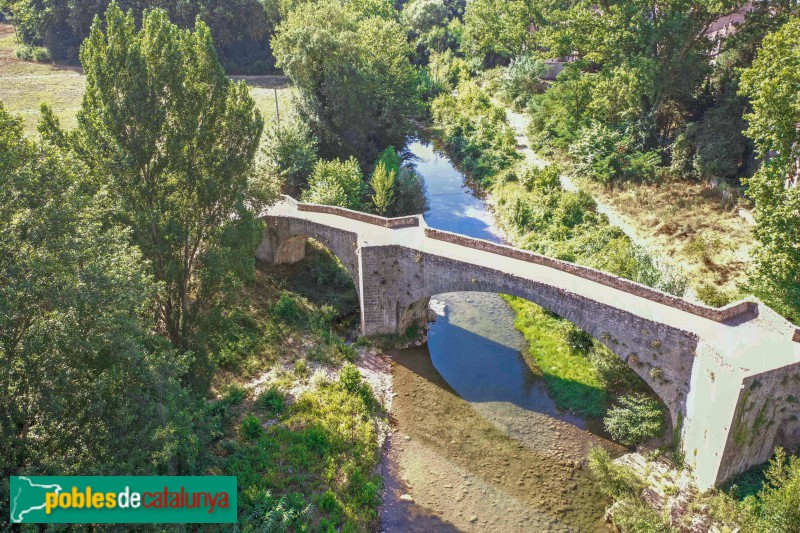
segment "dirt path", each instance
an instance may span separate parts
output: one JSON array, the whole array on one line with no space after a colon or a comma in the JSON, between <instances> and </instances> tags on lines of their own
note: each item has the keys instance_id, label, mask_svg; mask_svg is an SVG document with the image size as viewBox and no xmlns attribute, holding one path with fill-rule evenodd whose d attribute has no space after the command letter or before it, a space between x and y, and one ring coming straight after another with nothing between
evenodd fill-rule
<instances>
[{"instance_id":1,"label":"dirt path","mask_svg":"<svg viewBox=\"0 0 800 533\"><path fill-rule=\"evenodd\" d=\"M549 163L540 157L530 147L526 131L528 124L528 119L525 115L506 108L507 121L517 135L517 150L524 156L526 161L538 166L543 166ZM608 217L610 224L619 228L635 243L653 253L651 244L642 236L636 230L633 226L625 221L621 214L612 207L593 196L598 211ZM562 186L567 191L577 192L581 189L570 176L561 174L560 178Z\"/></svg>"}]
</instances>

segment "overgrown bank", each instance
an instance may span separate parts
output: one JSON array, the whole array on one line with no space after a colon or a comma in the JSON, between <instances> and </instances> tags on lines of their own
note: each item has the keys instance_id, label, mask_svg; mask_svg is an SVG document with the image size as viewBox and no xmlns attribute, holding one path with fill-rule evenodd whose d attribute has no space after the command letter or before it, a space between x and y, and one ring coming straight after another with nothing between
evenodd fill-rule
<instances>
[{"instance_id":1,"label":"overgrown bank","mask_svg":"<svg viewBox=\"0 0 800 533\"><path fill-rule=\"evenodd\" d=\"M591 198L584 194L564 191L560 186L557 168L552 165L543 169L521 162L517 152L513 132L506 123L504 111L494 106L483 90L474 82L462 81L454 94L442 94L433 101L431 111L435 133L466 172L477 180L490 195L496 218L510 240L517 246L561 259L597 268L680 295L685 288L685 279L657 264L619 230L610 226L604 216L598 214ZM541 372L559 406L585 416L596 417L606 416L605 424L615 437L626 444L635 444L662 433L663 411L643 381L605 347L569 323L524 300L509 298L509 302L518 314L516 324L528 342L528 358Z\"/></svg>"}]
</instances>

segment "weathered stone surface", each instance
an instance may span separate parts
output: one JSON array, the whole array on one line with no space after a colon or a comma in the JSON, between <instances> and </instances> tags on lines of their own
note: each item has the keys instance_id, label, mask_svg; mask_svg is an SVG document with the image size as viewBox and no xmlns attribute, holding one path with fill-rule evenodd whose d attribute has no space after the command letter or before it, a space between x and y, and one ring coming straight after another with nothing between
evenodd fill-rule
<instances>
[{"instance_id":1,"label":"weathered stone surface","mask_svg":"<svg viewBox=\"0 0 800 533\"><path fill-rule=\"evenodd\" d=\"M718 309L687 301L599 271L496 244L427 228L423 218L385 219L328 206L308 206L286 199L266 214L267 232L255 255L261 260L279 264L302 260L306 238L313 238L328 247L341 261L351 275L360 298L362 331L365 335L402 334L413 323L424 325L428 318L428 301L436 294L465 291L507 294L527 299L571 321L606 345L648 383L668 408L673 427L701 490L720 483L730 476L767 459L776 445L797 446L800 442L798 403L800 394L800 336L796 327L758 301L743 301Z\"/></svg>"}]
</instances>

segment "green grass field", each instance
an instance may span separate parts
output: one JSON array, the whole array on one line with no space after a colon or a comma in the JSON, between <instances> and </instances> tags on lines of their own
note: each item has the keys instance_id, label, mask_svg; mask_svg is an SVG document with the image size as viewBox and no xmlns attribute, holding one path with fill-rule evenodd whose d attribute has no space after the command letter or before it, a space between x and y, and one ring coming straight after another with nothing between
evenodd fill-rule
<instances>
[{"instance_id":1,"label":"green grass field","mask_svg":"<svg viewBox=\"0 0 800 533\"><path fill-rule=\"evenodd\" d=\"M22 118L26 129L30 134L36 134L40 104L45 103L51 106L66 128L74 128L85 85L84 78L79 67L19 60L15 53L15 47L19 45L12 24L0 24L0 100L8 109ZM282 120L292 114L293 90L287 78L282 76L243 76L233 78L237 80L243 79L248 85L258 108L265 120L265 129L269 128L276 122L275 88L278 92L278 102Z\"/></svg>"}]
</instances>

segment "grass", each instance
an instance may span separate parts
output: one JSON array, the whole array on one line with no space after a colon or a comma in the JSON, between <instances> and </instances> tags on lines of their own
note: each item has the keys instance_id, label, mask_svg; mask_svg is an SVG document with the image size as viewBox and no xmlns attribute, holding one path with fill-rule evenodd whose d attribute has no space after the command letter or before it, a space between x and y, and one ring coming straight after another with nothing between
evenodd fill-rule
<instances>
[{"instance_id":1,"label":"grass","mask_svg":"<svg viewBox=\"0 0 800 533\"><path fill-rule=\"evenodd\" d=\"M515 321L516 328L523 333L527 343L526 356L531 364L540 369L555 401L559 407L587 417L601 417L605 413L608 396L594 363L567 343L565 337L565 322L545 312L542 308L523 299L505 296L506 300L517 315Z\"/></svg>"},{"instance_id":2,"label":"grass","mask_svg":"<svg viewBox=\"0 0 800 533\"><path fill-rule=\"evenodd\" d=\"M684 270L696 292L708 291L708 286L733 297L739 291L738 285L744 280L751 256L751 252L756 243L749 226L738 214L738 206L725 201L720 193L703 184L681 181L650 185L628 183L611 190L589 180L580 180L580 186L604 203L611 205L651 248L670 258ZM718 305L723 299L712 302ZM702 299L714 300L709 296Z\"/></svg>"},{"instance_id":3,"label":"grass","mask_svg":"<svg viewBox=\"0 0 800 533\"><path fill-rule=\"evenodd\" d=\"M352 281L337 259L324 247L311 240L306 247L306 258L298 264L259 268L254 283L242 288L235 306L236 312L228 315L214 338L225 358L212 386L217 400L209 404L219 428L212 452L216 459L212 473L238 476L240 526L243 531L370 531L376 529L381 480L376 470L380 455L377 420L385 417L368 384L363 382L355 366L342 364L358 355L336 332L338 325L351 320L358 308Z\"/></svg>"},{"instance_id":4,"label":"grass","mask_svg":"<svg viewBox=\"0 0 800 533\"><path fill-rule=\"evenodd\" d=\"M21 116L28 134L37 135L36 128L39 118L39 110L42 103L50 105L67 130L76 126L76 117L85 87L85 80L79 67L19 60L14 49L19 46L13 26L9 24L0 24L0 99L7 109ZM234 80L244 80L250 88L250 92L265 121L265 130L276 123L275 88L278 93L278 101L282 121L292 114L294 89L290 85L288 79L282 76L235 76Z\"/></svg>"},{"instance_id":5,"label":"grass","mask_svg":"<svg viewBox=\"0 0 800 533\"><path fill-rule=\"evenodd\" d=\"M84 79L79 70L72 67L63 67L52 64L18 60L14 49L19 45L12 24L0 24L0 100L11 111L17 114L23 119L26 130L31 133L36 133L36 125L39 119L39 109L42 102L50 105L65 127L74 127L76 123L75 119L85 87Z\"/></svg>"}]
</instances>

